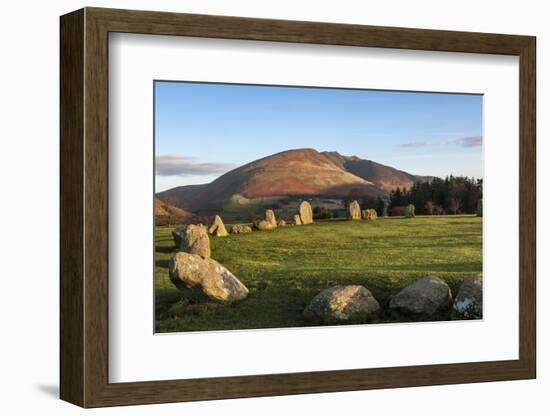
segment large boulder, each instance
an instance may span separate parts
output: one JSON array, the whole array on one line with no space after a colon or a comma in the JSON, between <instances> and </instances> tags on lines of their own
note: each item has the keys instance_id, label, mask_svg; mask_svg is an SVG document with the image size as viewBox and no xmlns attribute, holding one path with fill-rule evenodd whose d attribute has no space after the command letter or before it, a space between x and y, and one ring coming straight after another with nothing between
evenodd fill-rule
<instances>
[{"instance_id":1,"label":"large boulder","mask_svg":"<svg viewBox=\"0 0 550 416\"><path fill-rule=\"evenodd\" d=\"M362 210L362 218L366 220L376 220L377 218L377 213L375 209L364 209L366 210Z\"/></svg>"},{"instance_id":2,"label":"large boulder","mask_svg":"<svg viewBox=\"0 0 550 416\"><path fill-rule=\"evenodd\" d=\"M179 227L172 231L172 235L177 249L183 251L205 257L211 257L210 241L207 232L206 227L201 224L197 225L186 225Z\"/></svg>"},{"instance_id":3,"label":"large boulder","mask_svg":"<svg viewBox=\"0 0 550 416\"><path fill-rule=\"evenodd\" d=\"M295 214L293 219L294 221L294 225L302 225L302 222L299 214Z\"/></svg>"},{"instance_id":4,"label":"large boulder","mask_svg":"<svg viewBox=\"0 0 550 416\"><path fill-rule=\"evenodd\" d=\"M265 220L269 222L275 227L277 227L277 221L273 210L269 209L265 211Z\"/></svg>"},{"instance_id":5,"label":"large boulder","mask_svg":"<svg viewBox=\"0 0 550 416\"><path fill-rule=\"evenodd\" d=\"M475 275L465 280L461 285L453 304L453 314L452 312L453 319L482 319L482 275Z\"/></svg>"},{"instance_id":6,"label":"large boulder","mask_svg":"<svg viewBox=\"0 0 550 416\"><path fill-rule=\"evenodd\" d=\"M237 224L238 225L233 225L230 230L231 233L233 234L248 233L252 232L252 228L251 227L247 225Z\"/></svg>"},{"instance_id":7,"label":"large boulder","mask_svg":"<svg viewBox=\"0 0 550 416\"><path fill-rule=\"evenodd\" d=\"M436 276L427 276L416 281L399 292L391 300L389 306L393 313L401 317L407 317L413 320L426 319L433 319L435 320L447 318L452 301L451 291L448 285L440 278Z\"/></svg>"},{"instance_id":8,"label":"large boulder","mask_svg":"<svg viewBox=\"0 0 550 416\"><path fill-rule=\"evenodd\" d=\"M304 311L304 317L307 321L318 324L359 323L368 323L377 321L380 309L379 303L373 296L369 290L362 286L355 285L343 286L338 285L324 290L314 298Z\"/></svg>"},{"instance_id":9,"label":"large boulder","mask_svg":"<svg viewBox=\"0 0 550 416\"><path fill-rule=\"evenodd\" d=\"M228 233L222 220L220 216L216 215L212 224L208 230L208 233L220 237L224 237L228 235Z\"/></svg>"},{"instance_id":10,"label":"large boulder","mask_svg":"<svg viewBox=\"0 0 550 416\"><path fill-rule=\"evenodd\" d=\"M299 213L300 219L302 224L309 224L313 223L313 215L311 205L306 201L302 201L299 206Z\"/></svg>"},{"instance_id":11,"label":"large boulder","mask_svg":"<svg viewBox=\"0 0 550 416\"><path fill-rule=\"evenodd\" d=\"M199 290L209 298L215 300L227 303L234 303L243 300L248 294L248 289L227 269L215 260L184 252L178 252L169 260L169 276L174 285L179 288L182 293L183 297L195 297L196 293L192 293Z\"/></svg>"},{"instance_id":12,"label":"large boulder","mask_svg":"<svg viewBox=\"0 0 550 416\"><path fill-rule=\"evenodd\" d=\"M351 202L350 202L348 206L348 215L349 219L354 220L360 220L361 218L361 209L359 203L355 200Z\"/></svg>"},{"instance_id":13,"label":"large boulder","mask_svg":"<svg viewBox=\"0 0 550 416\"><path fill-rule=\"evenodd\" d=\"M285 227L287 224L285 220L284 219L280 219L282 220L279 220L278 225L277 223L278 227Z\"/></svg>"},{"instance_id":14,"label":"large boulder","mask_svg":"<svg viewBox=\"0 0 550 416\"><path fill-rule=\"evenodd\" d=\"M405 215L407 218L411 218L415 216L415 206L412 204L408 204L405 211Z\"/></svg>"},{"instance_id":15,"label":"large boulder","mask_svg":"<svg viewBox=\"0 0 550 416\"><path fill-rule=\"evenodd\" d=\"M256 229L262 231L272 230L272 229L276 228L276 224L275 226L273 223L266 220L262 220L255 222L255 224L254 225Z\"/></svg>"}]
</instances>

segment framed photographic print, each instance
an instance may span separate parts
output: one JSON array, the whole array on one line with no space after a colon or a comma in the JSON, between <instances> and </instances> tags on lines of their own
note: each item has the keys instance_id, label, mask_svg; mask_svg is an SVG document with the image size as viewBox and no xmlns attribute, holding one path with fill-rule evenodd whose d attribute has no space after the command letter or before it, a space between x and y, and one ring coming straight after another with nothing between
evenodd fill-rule
<instances>
[{"instance_id":1,"label":"framed photographic print","mask_svg":"<svg viewBox=\"0 0 550 416\"><path fill-rule=\"evenodd\" d=\"M61 398L84 407L93 407L522 379L536 377L535 290L535 109L535 37L89 8L61 16Z\"/></svg>"}]
</instances>

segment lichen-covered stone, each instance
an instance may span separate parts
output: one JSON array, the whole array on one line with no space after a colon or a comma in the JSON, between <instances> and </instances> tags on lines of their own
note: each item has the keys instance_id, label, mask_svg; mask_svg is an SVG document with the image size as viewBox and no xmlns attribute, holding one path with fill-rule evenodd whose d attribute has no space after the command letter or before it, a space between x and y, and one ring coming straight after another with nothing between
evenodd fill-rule
<instances>
[{"instance_id":1,"label":"lichen-covered stone","mask_svg":"<svg viewBox=\"0 0 550 416\"><path fill-rule=\"evenodd\" d=\"M377 321L380 309L380 305L368 289L362 286L354 285L347 286L336 286L326 289L317 295L306 308L304 311L304 317L307 321L318 324L360 323L368 323Z\"/></svg>"},{"instance_id":2,"label":"lichen-covered stone","mask_svg":"<svg viewBox=\"0 0 550 416\"><path fill-rule=\"evenodd\" d=\"M415 207L413 204L409 204L406 208L405 215L407 218L411 218L415 216Z\"/></svg>"},{"instance_id":3,"label":"lichen-covered stone","mask_svg":"<svg viewBox=\"0 0 550 416\"><path fill-rule=\"evenodd\" d=\"M273 223L266 220L261 220L257 222L254 225L257 230L264 231L271 230L277 227L275 226L277 225L273 225Z\"/></svg>"},{"instance_id":4,"label":"lichen-covered stone","mask_svg":"<svg viewBox=\"0 0 550 416\"><path fill-rule=\"evenodd\" d=\"M453 311L452 315L453 319L481 319L483 310L482 299L482 274L471 277L465 280L461 285L457 295L454 300L453 307Z\"/></svg>"},{"instance_id":5,"label":"lichen-covered stone","mask_svg":"<svg viewBox=\"0 0 550 416\"><path fill-rule=\"evenodd\" d=\"M441 319L447 316L452 303L452 298L451 291L447 283L437 276L427 276L416 281L399 292L391 300L389 306L394 313L404 317L408 317L414 320L421 319Z\"/></svg>"},{"instance_id":6,"label":"lichen-covered stone","mask_svg":"<svg viewBox=\"0 0 550 416\"><path fill-rule=\"evenodd\" d=\"M361 218L361 209L359 203L355 200L351 202L350 202L348 206L348 215L349 219L354 220L360 220Z\"/></svg>"},{"instance_id":7,"label":"lichen-covered stone","mask_svg":"<svg viewBox=\"0 0 550 416\"><path fill-rule=\"evenodd\" d=\"M248 296L248 290L245 285L226 268L219 263L212 259L184 252L178 252L169 260L169 276L174 285L179 288L184 298L188 295L195 289L200 289L210 299L228 303L232 303L239 302ZM194 297L192 293L190 297Z\"/></svg>"},{"instance_id":8,"label":"lichen-covered stone","mask_svg":"<svg viewBox=\"0 0 550 416\"><path fill-rule=\"evenodd\" d=\"M378 215L375 209L364 209L366 210L362 210L362 218L366 220L376 220Z\"/></svg>"},{"instance_id":9,"label":"lichen-covered stone","mask_svg":"<svg viewBox=\"0 0 550 416\"><path fill-rule=\"evenodd\" d=\"M194 225L186 225L179 227L172 231L172 235L177 249L183 251L205 257L210 257L211 254L210 243L206 228L202 224Z\"/></svg>"},{"instance_id":10,"label":"lichen-covered stone","mask_svg":"<svg viewBox=\"0 0 550 416\"><path fill-rule=\"evenodd\" d=\"M252 232L252 228L251 227L247 225L237 224L238 225L233 225L230 230L231 233L233 234L237 234L248 233Z\"/></svg>"},{"instance_id":11,"label":"lichen-covered stone","mask_svg":"<svg viewBox=\"0 0 550 416\"><path fill-rule=\"evenodd\" d=\"M216 215L212 224L208 230L208 233L214 235L218 237L224 237L228 235L228 233L222 220L220 216Z\"/></svg>"},{"instance_id":12,"label":"lichen-covered stone","mask_svg":"<svg viewBox=\"0 0 550 416\"><path fill-rule=\"evenodd\" d=\"M265 211L265 217L264 219L269 222L275 227L277 227L277 221L273 210L269 209Z\"/></svg>"},{"instance_id":13,"label":"lichen-covered stone","mask_svg":"<svg viewBox=\"0 0 550 416\"><path fill-rule=\"evenodd\" d=\"M302 201L299 206L299 217L300 215L301 224L309 224L313 223L313 215L311 205L306 201Z\"/></svg>"}]
</instances>

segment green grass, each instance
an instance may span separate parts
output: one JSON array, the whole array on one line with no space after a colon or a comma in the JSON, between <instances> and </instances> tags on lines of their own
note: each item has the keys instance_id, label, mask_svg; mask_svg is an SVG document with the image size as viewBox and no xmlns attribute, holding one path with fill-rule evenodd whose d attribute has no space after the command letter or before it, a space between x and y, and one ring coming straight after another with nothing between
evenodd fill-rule
<instances>
[{"instance_id":1,"label":"green grass","mask_svg":"<svg viewBox=\"0 0 550 416\"><path fill-rule=\"evenodd\" d=\"M380 218L375 221L327 221L304 226L290 226L269 231L218 238L211 237L212 257L233 272L250 289L249 297L239 304L230 306L207 301L193 304L181 302L178 291L169 280L167 267L170 256L175 252L170 228L160 226L156 230L156 265L155 272L156 304L156 332L291 327L307 325L302 316L303 310L313 297L323 289L339 284L359 284L369 289L380 303L384 311L393 295L416 279L431 274L439 276L449 284L454 295L463 279L482 271L482 218L471 216L435 216L431 217L399 218ZM381 320L390 319L383 314Z\"/></svg>"}]
</instances>

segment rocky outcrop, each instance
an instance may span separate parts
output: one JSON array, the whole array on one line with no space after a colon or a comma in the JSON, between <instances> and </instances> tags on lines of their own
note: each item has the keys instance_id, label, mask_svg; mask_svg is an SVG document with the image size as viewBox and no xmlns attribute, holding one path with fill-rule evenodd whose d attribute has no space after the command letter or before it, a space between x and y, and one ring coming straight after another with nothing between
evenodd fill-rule
<instances>
[{"instance_id":1,"label":"rocky outcrop","mask_svg":"<svg viewBox=\"0 0 550 416\"><path fill-rule=\"evenodd\" d=\"M376 321L380 310L380 306L369 290L362 286L354 285L347 286L335 286L327 289L318 294L304 310L304 317L307 321L318 324L359 323L367 323Z\"/></svg>"},{"instance_id":2,"label":"rocky outcrop","mask_svg":"<svg viewBox=\"0 0 550 416\"><path fill-rule=\"evenodd\" d=\"M182 293L182 297L196 297L195 290L199 290L210 299L226 303L234 303L243 300L248 294L248 289L227 269L215 260L184 252L178 252L169 260L169 275L171 280L174 284Z\"/></svg>"}]
</instances>

